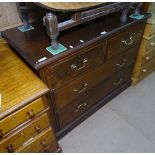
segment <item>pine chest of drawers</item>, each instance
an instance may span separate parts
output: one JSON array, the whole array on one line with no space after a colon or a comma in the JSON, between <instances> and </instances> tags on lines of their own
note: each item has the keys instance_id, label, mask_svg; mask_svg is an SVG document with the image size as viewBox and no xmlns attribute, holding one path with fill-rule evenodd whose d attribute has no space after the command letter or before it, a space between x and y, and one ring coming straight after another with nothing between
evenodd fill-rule
<instances>
[{"instance_id":1,"label":"pine chest of drawers","mask_svg":"<svg viewBox=\"0 0 155 155\"><path fill-rule=\"evenodd\" d=\"M36 153L41 151L44 152L57 152L61 150L57 144L55 136L52 125L52 119L49 113L50 109L50 102L47 101L47 97L49 90L45 84L26 66L8 46L4 40L0 40L0 55L1 59L0 64L0 92L1 96L0 117L0 152L3 153L21 152L22 153Z\"/></svg>"},{"instance_id":2,"label":"pine chest of drawers","mask_svg":"<svg viewBox=\"0 0 155 155\"><path fill-rule=\"evenodd\" d=\"M16 50L31 66L37 73L40 78L47 84L50 89L50 95L48 100L52 102L52 107L51 114L55 117L55 121L54 125L56 134L58 138L62 137L64 135L86 118L114 97L125 89L130 86L133 68L137 54L147 18L151 15L146 13L144 18L140 20L135 20L128 18L127 24L120 26L120 13L114 13L109 16L104 16L98 19L90 21L89 23L82 24L73 29L69 29L60 34L59 38L59 42L64 45L67 49L65 52L54 56L45 49L51 43L47 36L42 25L34 25L35 29L34 30L24 34L19 32L17 28L7 30L3 33L5 38ZM40 62L43 58L44 61ZM79 41L83 39L83 42Z\"/></svg>"},{"instance_id":3,"label":"pine chest of drawers","mask_svg":"<svg viewBox=\"0 0 155 155\"><path fill-rule=\"evenodd\" d=\"M155 5L154 3L150 3L149 6L148 11L151 11L152 15L152 17L148 19L146 25L143 36L140 46L138 54L134 68L133 74L132 76L133 86L142 80L155 70L155 9Z\"/></svg>"}]
</instances>

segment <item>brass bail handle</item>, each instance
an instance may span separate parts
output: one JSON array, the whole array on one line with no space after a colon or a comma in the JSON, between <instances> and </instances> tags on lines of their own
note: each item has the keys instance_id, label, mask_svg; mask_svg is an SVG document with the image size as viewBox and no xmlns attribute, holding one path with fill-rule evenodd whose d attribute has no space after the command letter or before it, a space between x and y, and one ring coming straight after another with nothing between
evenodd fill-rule
<instances>
[{"instance_id":1,"label":"brass bail handle","mask_svg":"<svg viewBox=\"0 0 155 155\"><path fill-rule=\"evenodd\" d=\"M127 60L128 59L124 58L122 63L118 64L116 64L117 66L121 68L122 67L126 65Z\"/></svg>"},{"instance_id":2,"label":"brass bail handle","mask_svg":"<svg viewBox=\"0 0 155 155\"><path fill-rule=\"evenodd\" d=\"M120 84L122 82L123 78L120 78L118 82L114 82L112 83L116 86Z\"/></svg>"},{"instance_id":3,"label":"brass bail handle","mask_svg":"<svg viewBox=\"0 0 155 155\"><path fill-rule=\"evenodd\" d=\"M80 67L79 68L76 64L72 64L71 67L72 70L75 69L78 71L79 71L84 68L85 68L86 64L88 61L87 57L86 59L85 57L82 62L83 62L83 65Z\"/></svg>"},{"instance_id":4,"label":"brass bail handle","mask_svg":"<svg viewBox=\"0 0 155 155\"><path fill-rule=\"evenodd\" d=\"M78 112L82 107L86 107L87 105L87 103L85 102L80 104L76 107L75 106L74 112Z\"/></svg>"},{"instance_id":5,"label":"brass bail handle","mask_svg":"<svg viewBox=\"0 0 155 155\"><path fill-rule=\"evenodd\" d=\"M128 46L129 45L130 45L133 43L133 39L131 35L129 38L130 41L129 42L125 40L122 40L122 44L123 43Z\"/></svg>"},{"instance_id":6,"label":"brass bail handle","mask_svg":"<svg viewBox=\"0 0 155 155\"><path fill-rule=\"evenodd\" d=\"M79 94L85 91L88 84L85 82L83 85L83 87L79 89L74 88L73 91L73 92L77 92Z\"/></svg>"}]
</instances>

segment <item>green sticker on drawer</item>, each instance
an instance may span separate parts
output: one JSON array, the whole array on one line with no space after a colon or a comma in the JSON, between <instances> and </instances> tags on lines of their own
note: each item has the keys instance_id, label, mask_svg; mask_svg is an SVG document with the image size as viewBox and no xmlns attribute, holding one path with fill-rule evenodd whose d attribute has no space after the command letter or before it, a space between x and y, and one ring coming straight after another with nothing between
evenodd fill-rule
<instances>
[{"instance_id":1,"label":"green sticker on drawer","mask_svg":"<svg viewBox=\"0 0 155 155\"><path fill-rule=\"evenodd\" d=\"M132 14L133 15L128 16L131 18L140 20L140 19L144 18L144 15L138 15L136 16Z\"/></svg>"},{"instance_id":2,"label":"green sticker on drawer","mask_svg":"<svg viewBox=\"0 0 155 155\"><path fill-rule=\"evenodd\" d=\"M52 54L55 55L59 54L66 50L67 50L67 48L59 43L59 48L56 50L52 49L51 46L47 47L46 50Z\"/></svg>"},{"instance_id":3,"label":"green sticker on drawer","mask_svg":"<svg viewBox=\"0 0 155 155\"><path fill-rule=\"evenodd\" d=\"M30 25L30 27L26 29L25 28L24 26L19 26L18 29L22 32L26 32L32 30L34 30L34 27Z\"/></svg>"}]
</instances>

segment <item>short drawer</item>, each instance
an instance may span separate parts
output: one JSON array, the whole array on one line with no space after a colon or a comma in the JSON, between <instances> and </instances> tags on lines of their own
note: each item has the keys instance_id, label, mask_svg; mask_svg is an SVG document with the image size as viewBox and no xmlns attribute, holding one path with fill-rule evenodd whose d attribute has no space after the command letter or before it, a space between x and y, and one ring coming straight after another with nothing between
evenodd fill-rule
<instances>
[{"instance_id":1,"label":"short drawer","mask_svg":"<svg viewBox=\"0 0 155 155\"><path fill-rule=\"evenodd\" d=\"M2 153L9 152L7 153L15 152L15 150L19 148L19 147L23 145L23 143L24 143L33 137L37 135L47 128L48 128L50 124L49 122L48 115L49 114L45 113L42 115L38 118L37 118L30 123L21 128L17 131L12 134L8 137L0 141L0 152Z\"/></svg>"},{"instance_id":2,"label":"short drawer","mask_svg":"<svg viewBox=\"0 0 155 155\"><path fill-rule=\"evenodd\" d=\"M60 153L61 151L61 149L55 141L53 141L53 142L49 144L49 145L39 152L40 153Z\"/></svg>"},{"instance_id":3,"label":"short drawer","mask_svg":"<svg viewBox=\"0 0 155 155\"><path fill-rule=\"evenodd\" d=\"M47 103L44 102L42 98L40 98L36 100L29 104L23 108L22 108L14 113L5 118L1 120L0 121L0 136L1 138L5 135L4 134L13 129L24 122L35 117L36 114L40 112L46 108L47 108Z\"/></svg>"},{"instance_id":4,"label":"short drawer","mask_svg":"<svg viewBox=\"0 0 155 155\"><path fill-rule=\"evenodd\" d=\"M153 24L147 23L145 29L144 34L142 34L146 37L152 37L150 36L155 35L155 23Z\"/></svg>"},{"instance_id":5,"label":"short drawer","mask_svg":"<svg viewBox=\"0 0 155 155\"><path fill-rule=\"evenodd\" d=\"M139 25L135 27L130 30L123 32L109 39L108 42L107 59L108 59L122 52L123 52L128 49L134 46L140 42L143 30L144 30L144 24L140 25Z\"/></svg>"},{"instance_id":6,"label":"short drawer","mask_svg":"<svg viewBox=\"0 0 155 155\"><path fill-rule=\"evenodd\" d=\"M154 47L155 49L155 35L154 35L150 38L149 38L146 50L148 51L153 49Z\"/></svg>"},{"instance_id":7,"label":"short drawer","mask_svg":"<svg viewBox=\"0 0 155 155\"><path fill-rule=\"evenodd\" d=\"M15 151L17 153L35 153L39 152L45 148L51 143L55 140L55 139L52 128L50 127L44 131L37 136L29 140L30 141L25 143L25 144Z\"/></svg>"},{"instance_id":8,"label":"short drawer","mask_svg":"<svg viewBox=\"0 0 155 155\"><path fill-rule=\"evenodd\" d=\"M75 119L81 115L87 110L100 100L105 96L125 82L130 79L131 74L133 66L133 65L129 67L120 72L108 79L101 82L96 86L91 89L85 94L81 96L70 105L65 108L61 111L57 113L59 119L60 127L61 128L62 128Z\"/></svg>"},{"instance_id":9,"label":"short drawer","mask_svg":"<svg viewBox=\"0 0 155 155\"><path fill-rule=\"evenodd\" d=\"M151 60L151 59L155 57L155 48L153 48L153 49L148 52L148 53L143 56L142 61L142 65L143 65Z\"/></svg>"},{"instance_id":10,"label":"short drawer","mask_svg":"<svg viewBox=\"0 0 155 155\"><path fill-rule=\"evenodd\" d=\"M74 100L80 96L85 93L90 89L103 80L114 73L121 69L122 69L127 66L134 62L136 57L137 48L136 46L121 55L118 56L108 61L104 64L103 64L94 70L93 70L74 80L68 83L68 84L61 88L55 91L54 92L55 104L56 102L57 109L61 109L65 106L69 104Z\"/></svg>"},{"instance_id":11,"label":"short drawer","mask_svg":"<svg viewBox=\"0 0 155 155\"><path fill-rule=\"evenodd\" d=\"M71 57L63 61L62 61L57 65L52 65L48 67L48 72L49 76L47 77L48 82L48 86L52 89L58 88L68 81L76 77L84 72L86 72L92 68L101 64L104 62L105 46L105 42L102 41L102 42L97 43L90 46L88 46L88 48L81 50L79 54L76 54L76 56Z\"/></svg>"},{"instance_id":12,"label":"short drawer","mask_svg":"<svg viewBox=\"0 0 155 155\"><path fill-rule=\"evenodd\" d=\"M155 68L155 58L152 59L141 67L140 70L140 76L145 76L145 73L147 75L148 74L150 70L154 70Z\"/></svg>"}]
</instances>

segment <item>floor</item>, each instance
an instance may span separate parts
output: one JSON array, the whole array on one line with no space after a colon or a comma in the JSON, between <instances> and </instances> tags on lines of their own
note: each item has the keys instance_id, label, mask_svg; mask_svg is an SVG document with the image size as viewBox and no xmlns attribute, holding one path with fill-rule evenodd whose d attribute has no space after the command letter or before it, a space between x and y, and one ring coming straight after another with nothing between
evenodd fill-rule
<instances>
[{"instance_id":1,"label":"floor","mask_svg":"<svg viewBox=\"0 0 155 155\"><path fill-rule=\"evenodd\" d=\"M127 89L95 113L73 130L63 138L59 142L62 147L64 153L68 153L72 152L76 153L80 153L93 152L91 153L104 152L102 153L111 152L155 152L155 73L153 73L137 85L135 87L131 87Z\"/></svg>"}]
</instances>

